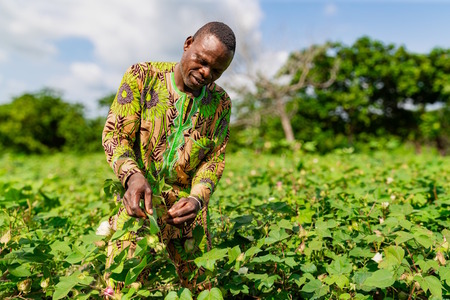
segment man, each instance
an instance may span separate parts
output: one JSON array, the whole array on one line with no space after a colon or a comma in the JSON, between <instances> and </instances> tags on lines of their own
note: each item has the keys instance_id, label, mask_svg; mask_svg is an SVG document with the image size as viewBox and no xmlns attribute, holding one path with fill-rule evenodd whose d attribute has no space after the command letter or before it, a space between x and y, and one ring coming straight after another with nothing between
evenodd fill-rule
<instances>
[{"instance_id":1,"label":"man","mask_svg":"<svg viewBox=\"0 0 450 300\"><path fill-rule=\"evenodd\" d=\"M172 189L162 192L163 203L157 204L168 213L158 216L158 223L161 229L160 240L166 244L168 252L176 268L183 286L190 286L187 277L194 267L183 259L179 249L192 236L193 226L202 225L208 241L208 250L211 246L206 224L209 199L221 176L224 168L224 156L229 134L231 102L225 91L214 83L230 65L235 51L235 37L233 31L226 25L220 22L210 22L199 29L194 35L187 38L184 44L182 57L178 63L145 62L131 66L125 74L110 110L104 129L102 138L107 160L126 190L122 198L123 206L115 217L110 219L111 226L116 230L130 217L147 219L147 214L153 214L154 195L162 179ZM130 239L128 244L114 244L115 249L108 249L109 265L115 253L129 245L133 247L135 240ZM139 205L143 198L143 206Z\"/></svg>"}]
</instances>

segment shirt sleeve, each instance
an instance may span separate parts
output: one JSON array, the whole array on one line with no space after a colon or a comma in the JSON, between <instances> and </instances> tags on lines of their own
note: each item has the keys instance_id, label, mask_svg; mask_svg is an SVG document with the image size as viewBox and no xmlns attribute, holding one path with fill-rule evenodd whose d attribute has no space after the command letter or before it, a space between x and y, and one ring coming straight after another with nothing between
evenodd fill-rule
<instances>
[{"instance_id":1,"label":"shirt sleeve","mask_svg":"<svg viewBox=\"0 0 450 300\"><path fill-rule=\"evenodd\" d=\"M225 152L229 137L229 129L231 110L231 102L226 95L226 100L217 117L213 131L213 136L216 142L216 146L211 154L209 155L207 160L201 164L193 178L190 195L199 198L205 206L208 205L210 197L213 193L223 173L225 165Z\"/></svg>"},{"instance_id":2,"label":"shirt sleeve","mask_svg":"<svg viewBox=\"0 0 450 300\"><path fill-rule=\"evenodd\" d=\"M141 83L139 85L138 74L135 70L136 66L132 66L127 70L122 79L120 86L110 109L102 134L102 143L106 154L106 158L117 177L125 188L127 180L131 175L141 171L137 163L134 149L134 144L136 140L136 135L139 131L141 106L140 108L140 95Z\"/></svg>"}]
</instances>

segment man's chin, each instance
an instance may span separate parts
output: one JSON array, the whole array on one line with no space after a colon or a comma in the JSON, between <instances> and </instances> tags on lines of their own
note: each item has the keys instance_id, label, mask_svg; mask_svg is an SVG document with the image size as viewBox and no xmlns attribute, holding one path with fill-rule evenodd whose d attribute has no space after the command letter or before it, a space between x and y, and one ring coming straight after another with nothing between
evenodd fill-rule
<instances>
[{"instance_id":1,"label":"man's chin","mask_svg":"<svg viewBox=\"0 0 450 300\"><path fill-rule=\"evenodd\" d=\"M189 88L189 89L191 92L195 92L200 91L203 87L203 85L193 84L192 82L188 84L185 85Z\"/></svg>"}]
</instances>

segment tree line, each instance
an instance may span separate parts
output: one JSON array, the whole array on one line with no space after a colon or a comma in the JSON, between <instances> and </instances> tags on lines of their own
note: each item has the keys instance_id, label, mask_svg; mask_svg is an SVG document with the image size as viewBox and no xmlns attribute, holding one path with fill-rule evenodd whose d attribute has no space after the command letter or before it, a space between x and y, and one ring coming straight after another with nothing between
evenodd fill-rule
<instances>
[{"instance_id":1,"label":"tree line","mask_svg":"<svg viewBox=\"0 0 450 300\"><path fill-rule=\"evenodd\" d=\"M3 149L19 153L47 153L57 151L92 152L101 150L101 134L104 124L104 118L99 117L94 119L86 118L84 111L84 107L80 104L73 104L64 100L61 93L51 89L43 89L34 93L26 93L14 98L11 103L5 104L0 106L0 144Z\"/></svg>"},{"instance_id":2,"label":"tree line","mask_svg":"<svg viewBox=\"0 0 450 300\"><path fill-rule=\"evenodd\" d=\"M287 61L273 79L262 74L252 76L254 87L243 86L237 89L241 101L235 105L235 133L238 137L237 142L240 146L251 145L262 148L269 143L275 150L295 141L312 142L319 151L325 152L336 148L347 147L366 148L373 144L380 147L393 140L413 143L419 152L422 145L430 145L437 148L443 154L449 151L450 143L450 49L436 48L426 54L409 53L405 48L362 37L349 47L339 43L326 43L322 45L313 45L305 49L291 53Z\"/></svg>"},{"instance_id":3,"label":"tree line","mask_svg":"<svg viewBox=\"0 0 450 300\"><path fill-rule=\"evenodd\" d=\"M248 74L253 86L230 86L238 96L233 99L233 117L230 149L246 147L258 150L275 152L298 145L304 145L315 151L326 152L334 149L351 147L361 149L384 147L392 141L412 143L419 152L423 144L435 147L443 154L449 152L450 144L450 49L435 48L426 54L410 53L405 47L386 44L363 36L350 46L329 42L292 52L287 60L274 77L268 77L264 74ZM67 103L59 93L48 88L35 93L26 93L14 98L11 103L0 105L0 145L5 149L16 152L33 153L43 153L62 150L84 152L101 151L101 134L106 116L93 119L85 117L83 105ZM115 94L109 94L98 101L100 107L109 107Z\"/></svg>"}]
</instances>

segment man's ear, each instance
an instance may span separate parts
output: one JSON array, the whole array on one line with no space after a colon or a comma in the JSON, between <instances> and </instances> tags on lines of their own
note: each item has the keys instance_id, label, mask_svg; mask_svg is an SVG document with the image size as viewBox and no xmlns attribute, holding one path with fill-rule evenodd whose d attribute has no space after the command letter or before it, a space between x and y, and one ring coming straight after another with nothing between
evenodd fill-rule
<instances>
[{"instance_id":1,"label":"man's ear","mask_svg":"<svg viewBox=\"0 0 450 300\"><path fill-rule=\"evenodd\" d=\"M191 46L194 40L192 36L189 36L185 41L183 48L185 52L190 46Z\"/></svg>"}]
</instances>

